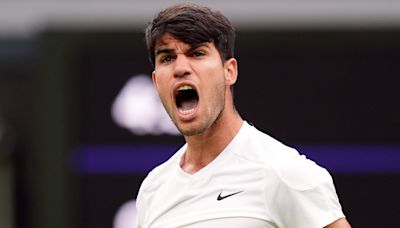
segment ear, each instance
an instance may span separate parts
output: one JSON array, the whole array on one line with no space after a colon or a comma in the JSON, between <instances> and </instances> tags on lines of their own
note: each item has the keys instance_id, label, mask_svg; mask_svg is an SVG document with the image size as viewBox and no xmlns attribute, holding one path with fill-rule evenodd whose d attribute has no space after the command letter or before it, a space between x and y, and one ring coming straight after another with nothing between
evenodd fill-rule
<instances>
[{"instance_id":1,"label":"ear","mask_svg":"<svg viewBox=\"0 0 400 228\"><path fill-rule=\"evenodd\" d=\"M152 73L152 78L153 84L157 90L157 87L156 74L154 70Z\"/></svg>"},{"instance_id":2,"label":"ear","mask_svg":"<svg viewBox=\"0 0 400 228\"><path fill-rule=\"evenodd\" d=\"M237 80L238 74L238 67L237 60L234 58L230 58L230 59L225 61L224 67L225 73L225 79L226 85L230 86L235 84Z\"/></svg>"}]
</instances>

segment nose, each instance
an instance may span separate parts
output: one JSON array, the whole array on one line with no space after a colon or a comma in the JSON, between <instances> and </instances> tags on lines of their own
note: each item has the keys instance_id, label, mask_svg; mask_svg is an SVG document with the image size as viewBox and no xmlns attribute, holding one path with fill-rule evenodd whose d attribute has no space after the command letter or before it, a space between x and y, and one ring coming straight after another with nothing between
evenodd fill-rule
<instances>
[{"instance_id":1,"label":"nose","mask_svg":"<svg viewBox=\"0 0 400 228\"><path fill-rule=\"evenodd\" d=\"M184 77L190 74L191 70L190 69L190 65L189 60L186 55L182 54L177 54L175 62L174 73L175 77Z\"/></svg>"}]
</instances>

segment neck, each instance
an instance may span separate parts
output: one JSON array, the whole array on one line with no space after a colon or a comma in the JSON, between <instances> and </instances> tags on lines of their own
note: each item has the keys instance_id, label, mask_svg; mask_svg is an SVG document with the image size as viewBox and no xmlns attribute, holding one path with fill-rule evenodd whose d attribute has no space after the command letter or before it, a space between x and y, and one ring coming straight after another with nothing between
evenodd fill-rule
<instances>
[{"instance_id":1,"label":"neck","mask_svg":"<svg viewBox=\"0 0 400 228\"><path fill-rule=\"evenodd\" d=\"M182 169L186 172L192 174L198 171L207 165L217 157L232 140L236 135L240 129L243 123L243 121L239 114L232 108L232 112L228 114L224 113L220 118L216 120L210 128L203 133L199 135L193 136L186 136L185 139L188 145L186 152L182 159L181 164Z\"/></svg>"}]
</instances>

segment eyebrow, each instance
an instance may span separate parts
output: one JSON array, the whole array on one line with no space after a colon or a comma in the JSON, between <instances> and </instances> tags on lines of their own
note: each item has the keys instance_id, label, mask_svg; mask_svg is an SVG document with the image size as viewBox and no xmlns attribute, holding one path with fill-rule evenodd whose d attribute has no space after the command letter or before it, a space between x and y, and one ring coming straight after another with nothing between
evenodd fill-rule
<instances>
[{"instance_id":1,"label":"eyebrow","mask_svg":"<svg viewBox=\"0 0 400 228\"><path fill-rule=\"evenodd\" d=\"M155 52L155 56L157 56L161 54L172 54L176 53L174 49L168 48L159 48L161 49L156 49ZM201 44L197 44L192 46L186 51L184 52L190 52L200 47L204 47L203 46L208 48L210 46L206 43L199 43Z\"/></svg>"},{"instance_id":2,"label":"eyebrow","mask_svg":"<svg viewBox=\"0 0 400 228\"><path fill-rule=\"evenodd\" d=\"M172 49L168 48L162 48L160 49L156 49L155 52L155 56L157 56L164 53L167 54L171 54L176 52Z\"/></svg>"}]
</instances>

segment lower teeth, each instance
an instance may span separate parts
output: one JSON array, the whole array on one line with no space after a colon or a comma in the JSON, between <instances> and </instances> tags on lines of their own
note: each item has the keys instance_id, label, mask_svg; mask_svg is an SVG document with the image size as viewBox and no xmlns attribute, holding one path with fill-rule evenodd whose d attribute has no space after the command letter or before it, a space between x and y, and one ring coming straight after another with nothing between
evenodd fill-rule
<instances>
[{"instance_id":1,"label":"lower teeth","mask_svg":"<svg viewBox=\"0 0 400 228\"><path fill-rule=\"evenodd\" d=\"M193 109L185 110L179 109L180 112L184 114L188 114L193 112L195 110Z\"/></svg>"}]
</instances>

